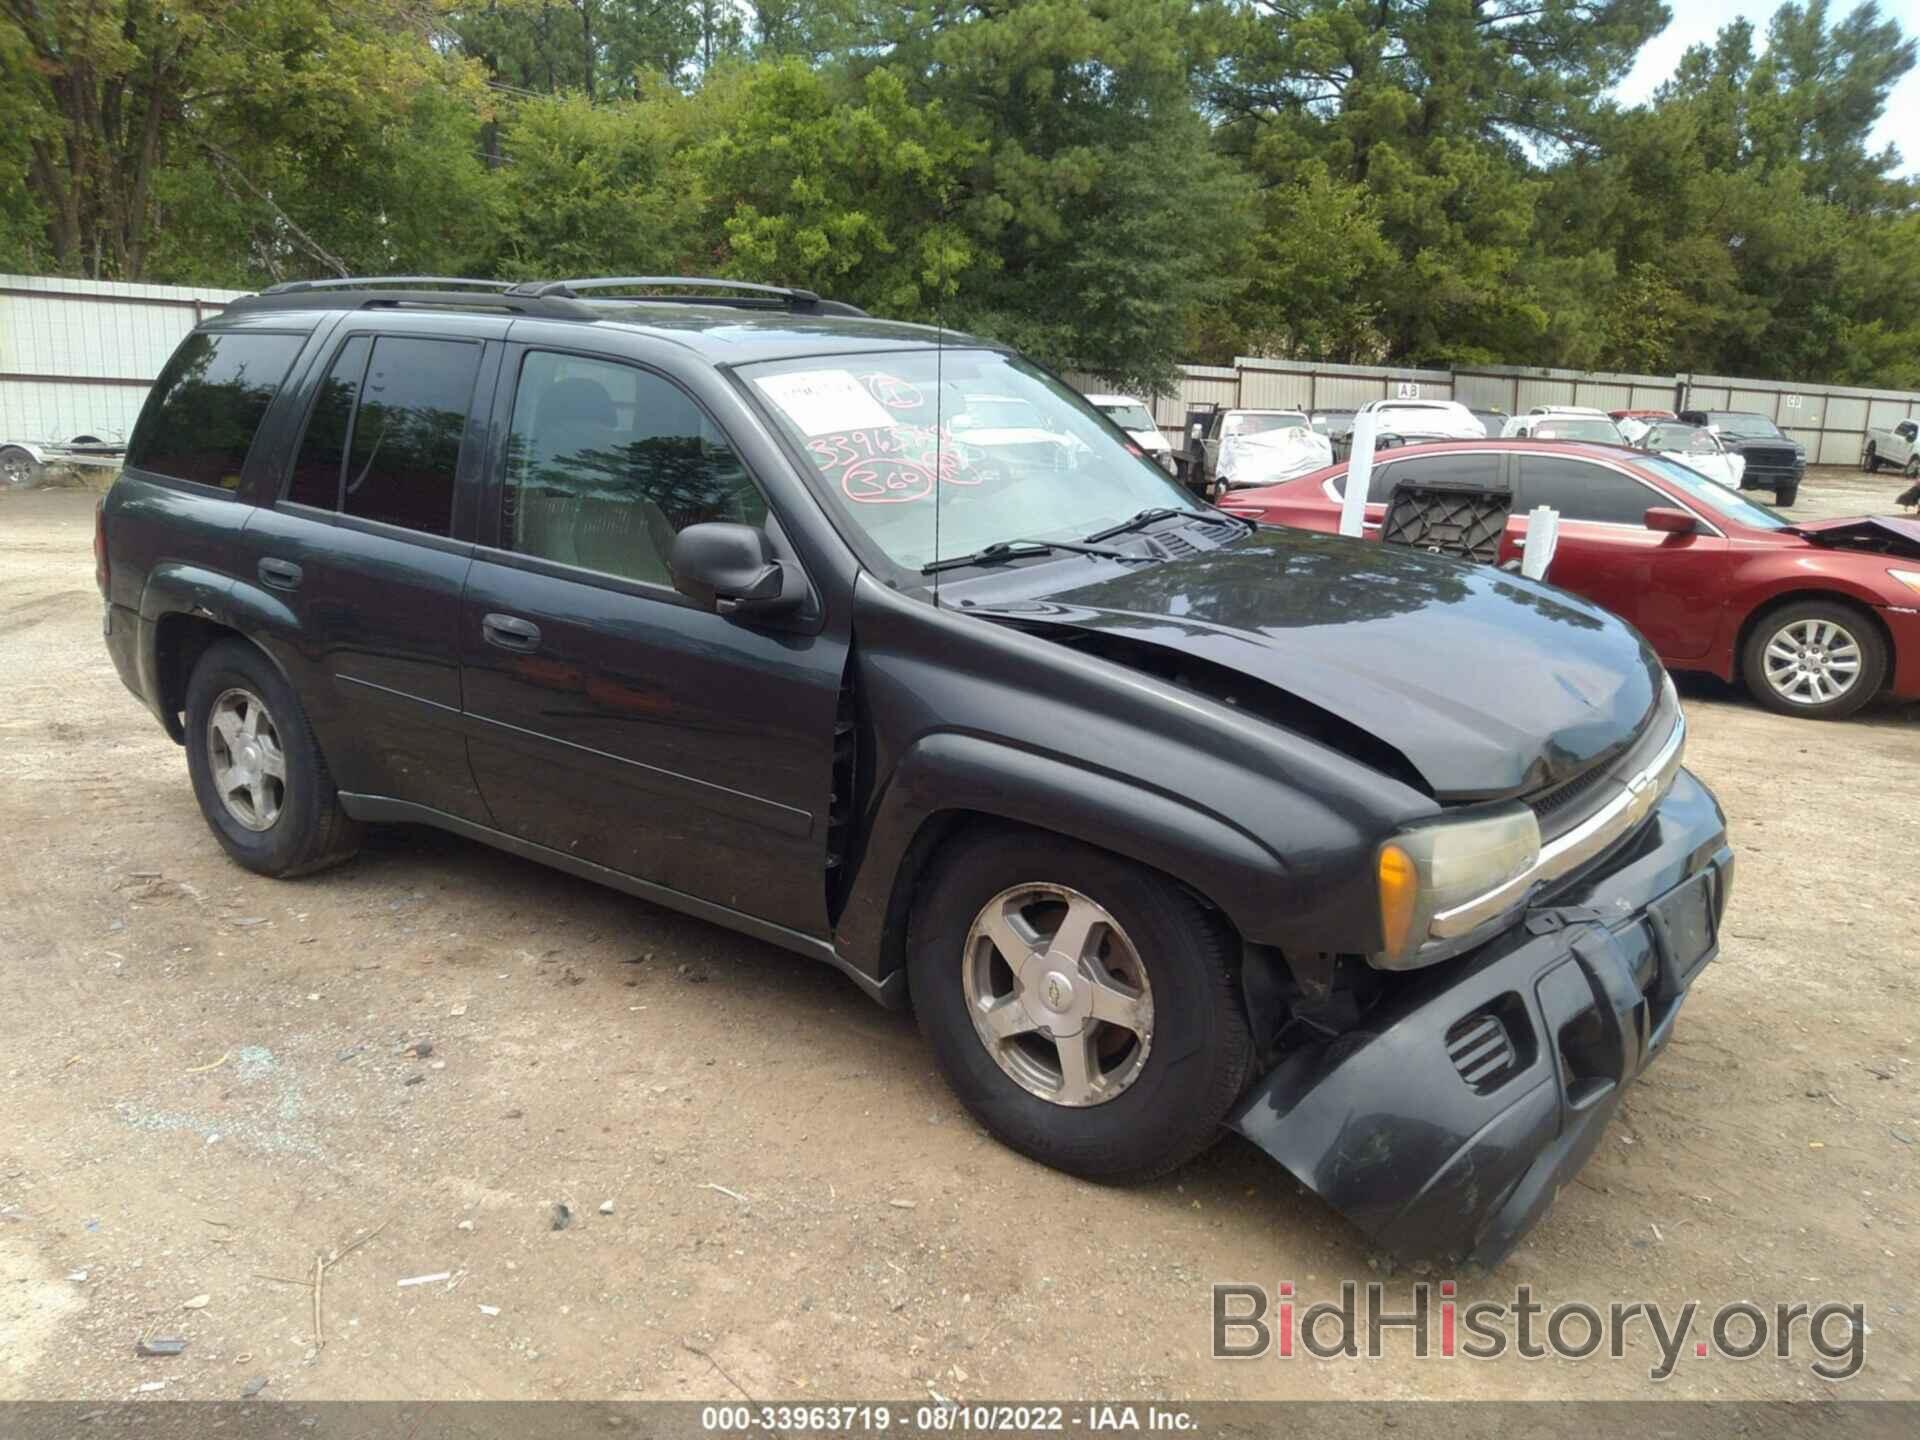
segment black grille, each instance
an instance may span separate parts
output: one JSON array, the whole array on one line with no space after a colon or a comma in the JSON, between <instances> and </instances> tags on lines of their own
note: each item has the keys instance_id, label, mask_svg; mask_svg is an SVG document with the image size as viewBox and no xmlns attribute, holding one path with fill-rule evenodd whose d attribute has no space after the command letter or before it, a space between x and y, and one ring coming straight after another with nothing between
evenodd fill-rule
<instances>
[{"instance_id":1,"label":"black grille","mask_svg":"<svg viewBox=\"0 0 1920 1440\"><path fill-rule=\"evenodd\" d=\"M1529 798L1528 803L1542 821L1570 806L1608 777L1610 767L1602 764L1594 766L1572 778Z\"/></svg>"},{"instance_id":2,"label":"black grille","mask_svg":"<svg viewBox=\"0 0 1920 1440\"><path fill-rule=\"evenodd\" d=\"M1514 1046L1505 1026L1497 1015L1482 1010L1461 1020L1447 1032L1446 1042L1450 1059L1464 1082L1479 1093L1487 1093L1511 1075L1519 1066Z\"/></svg>"},{"instance_id":3,"label":"black grille","mask_svg":"<svg viewBox=\"0 0 1920 1440\"><path fill-rule=\"evenodd\" d=\"M1797 453L1789 448L1744 446L1741 451L1750 469L1791 470L1797 465Z\"/></svg>"}]
</instances>

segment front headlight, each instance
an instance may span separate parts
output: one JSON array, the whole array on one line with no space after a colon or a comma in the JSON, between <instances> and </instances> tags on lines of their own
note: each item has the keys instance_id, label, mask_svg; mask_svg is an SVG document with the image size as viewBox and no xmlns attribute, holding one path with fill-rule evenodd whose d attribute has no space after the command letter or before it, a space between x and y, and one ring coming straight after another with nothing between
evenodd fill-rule
<instances>
[{"instance_id":1,"label":"front headlight","mask_svg":"<svg viewBox=\"0 0 1920 1440\"><path fill-rule=\"evenodd\" d=\"M1169 451L1161 451L1156 453L1156 461L1169 475L1177 475L1178 469L1174 455Z\"/></svg>"},{"instance_id":2,"label":"front headlight","mask_svg":"<svg viewBox=\"0 0 1920 1440\"><path fill-rule=\"evenodd\" d=\"M1435 915L1455 908L1497 889L1533 869L1540 856L1540 836L1536 814L1523 805L1470 819L1442 821L1402 831L1378 847L1376 868L1384 945L1372 962L1383 969L1415 968L1420 947L1428 940Z\"/></svg>"},{"instance_id":3,"label":"front headlight","mask_svg":"<svg viewBox=\"0 0 1920 1440\"><path fill-rule=\"evenodd\" d=\"M1887 573L1899 583L1916 592L1920 592L1920 571L1895 568L1890 568Z\"/></svg>"}]
</instances>

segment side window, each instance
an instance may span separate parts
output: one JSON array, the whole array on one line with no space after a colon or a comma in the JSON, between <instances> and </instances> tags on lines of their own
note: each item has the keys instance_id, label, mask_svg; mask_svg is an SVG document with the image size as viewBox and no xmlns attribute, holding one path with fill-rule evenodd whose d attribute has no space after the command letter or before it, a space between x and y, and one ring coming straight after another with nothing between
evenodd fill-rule
<instances>
[{"instance_id":1,"label":"side window","mask_svg":"<svg viewBox=\"0 0 1920 1440\"><path fill-rule=\"evenodd\" d=\"M481 356L481 346L471 342L380 336L374 340L347 448L342 513L444 536L450 532L456 468Z\"/></svg>"},{"instance_id":2,"label":"side window","mask_svg":"<svg viewBox=\"0 0 1920 1440\"><path fill-rule=\"evenodd\" d=\"M314 402L289 481L286 498L291 501L329 510L339 509L348 439L354 410L366 370L371 343L369 336L353 336L344 343Z\"/></svg>"},{"instance_id":3,"label":"side window","mask_svg":"<svg viewBox=\"0 0 1920 1440\"><path fill-rule=\"evenodd\" d=\"M126 458L127 467L237 491L243 466L258 426L306 337L297 335L202 331L189 336L175 352L152 389L135 428Z\"/></svg>"},{"instance_id":4,"label":"side window","mask_svg":"<svg viewBox=\"0 0 1920 1440\"><path fill-rule=\"evenodd\" d=\"M1641 526L1646 509L1664 503L1661 496L1625 476L1599 465L1559 457L1521 456L1519 504L1515 508L1529 511L1542 504L1556 509L1564 519Z\"/></svg>"},{"instance_id":5,"label":"side window","mask_svg":"<svg viewBox=\"0 0 1920 1440\"><path fill-rule=\"evenodd\" d=\"M1395 462L1385 467L1376 466L1370 480L1369 503L1388 504L1393 486L1404 483L1419 484L1433 482L1494 486L1500 483L1501 455L1482 453L1416 457Z\"/></svg>"},{"instance_id":6,"label":"side window","mask_svg":"<svg viewBox=\"0 0 1920 1440\"><path fill-rule=\"evenodd\" d=\"M670 585L669 559L675 534L689 525L711 521L764 525L767 505L731 445L685 392L658 375L621 363L535 350L525 357L514 400L503 497L502 544L511 550L632 580Z\"/></svg>"}]
</instances>

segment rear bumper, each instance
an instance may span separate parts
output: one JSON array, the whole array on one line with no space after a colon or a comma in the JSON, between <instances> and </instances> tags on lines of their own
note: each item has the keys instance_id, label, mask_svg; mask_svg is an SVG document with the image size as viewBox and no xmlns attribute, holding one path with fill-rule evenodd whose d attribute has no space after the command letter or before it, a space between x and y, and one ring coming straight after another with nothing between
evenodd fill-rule
<instances>
[{"instance_id":1,"label":"rear bumper","mask_svg":"<svg viewBox=\"0 0 1920 1440\"><path fill-rule=\"evenodd\" d=\"M1683 770L1649 822L1608 865L1478 951L1418 975L1360 1031L1290 1056L1259 1082L1229 1123L1399 1258L1494 1266L1550 1207L1558 1189L1586 1164L1629 1083L1663 1049L1689 985L1713 955L1734 868L1720 810L1710 793ZM1666 921L1677 898L1693 884L1708 887L1711 944L1683 960ZM1511 1059L1488 1077L1478 1065L1502 1037Z\"/></svg>"}]
</instances>

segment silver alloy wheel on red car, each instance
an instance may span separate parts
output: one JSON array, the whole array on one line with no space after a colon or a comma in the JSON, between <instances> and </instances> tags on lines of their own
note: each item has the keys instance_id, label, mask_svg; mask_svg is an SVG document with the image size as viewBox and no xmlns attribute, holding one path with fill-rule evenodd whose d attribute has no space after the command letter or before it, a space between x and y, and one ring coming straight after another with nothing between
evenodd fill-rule
<instances>
[{"instance_id":1,"label":"silver alloy wheel on red car","mask_svg":"<svg viewBox=\"0 0 1920 1440\"><path fill-rule=\"evenodd\" d=\"M274 719L260 698L248 690L236 687L223 691L214 701L207 720L207 752L214 788L231 818L252 832L267 831L278 821L285 799L287 771L286 758Z\"/></svg>"},{"instance_id":2,"label":"silver alloy wheel on red car","mask_svg":"<svg viewBox=\"0 0 1920 1440\"><path fill-rule=\"evenodd\" d=\"M1859 682L1862 660L1860 642L1844 625L1827 618L1797 618L1778 628L1768 640L1763 653L1766 679L1770 687L1784 700L1796 706L1821 706L1840 700Z\"/></svg>"},{"instance_id":3,"label":"silver alloy wheel on red car","mask_svg":"<svg viewBox=\"0 0 1920 1440\"><path fill-rule=\"evenodd\" d=\"M965 993L976 1034L1001 1070L1029 1093L1058 1105L1077 1108L1102 1104L1120 1095L1140 1076L1152 1047L1153 1001L1146 965L1126 932L1106 909L1085 895L1064 886L1030 882L1001 891L981 909L968 935L963 959Z\"/></svg>"}]
</instances>

